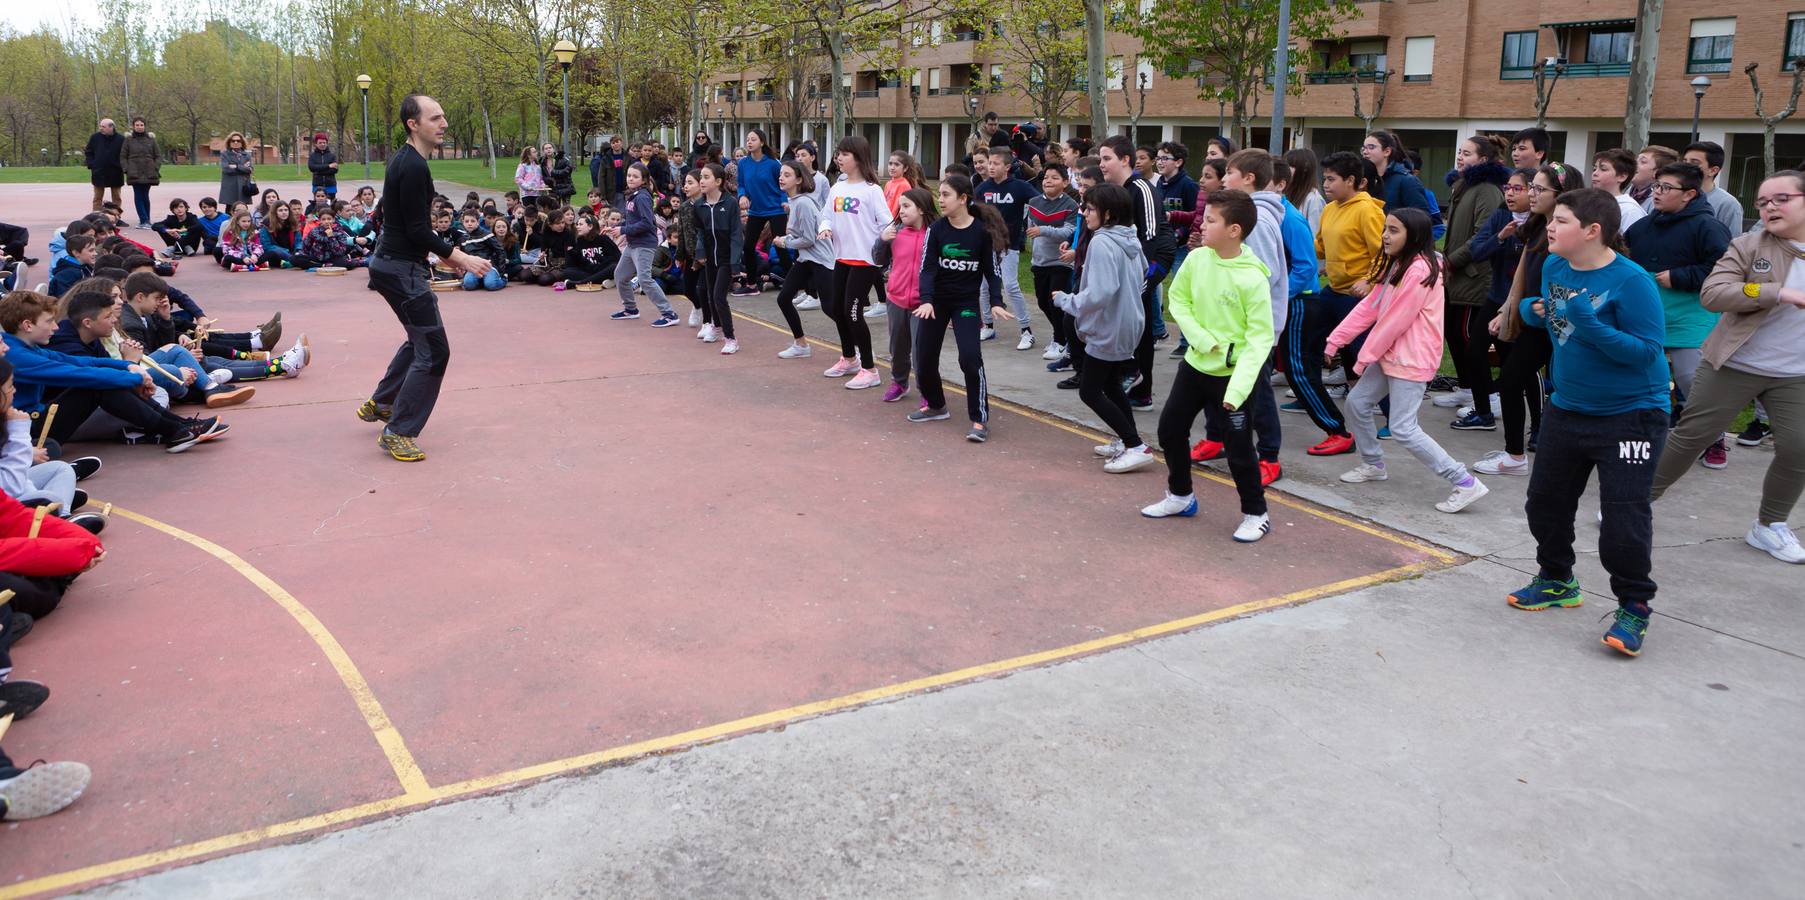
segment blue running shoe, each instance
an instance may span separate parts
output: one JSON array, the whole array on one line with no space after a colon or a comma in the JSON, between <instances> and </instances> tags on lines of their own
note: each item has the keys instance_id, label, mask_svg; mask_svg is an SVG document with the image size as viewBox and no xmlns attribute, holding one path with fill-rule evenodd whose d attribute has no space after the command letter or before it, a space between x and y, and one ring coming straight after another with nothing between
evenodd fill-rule
<instances>
[{"instance_id":1,"label":"blue running shoe","mask_svg":"<svg viewBox=\"0 0 1805 900\"><path fill-rule=\"evenodd\" d=\"M618 321L622 320L637 319L640 317L640 312L636 309L624 309L609 315L609 319Z\"/></svg>"},{"instance_id":2,"label":"blue running shoe","mask_svg":"<svg viewBox=\"0 0 1805 900\"><path fill-rule=\"evenodd\" d=\"M1638 656L1647 630L1648 620L1646 616L1637 614L1626 607L1620 607L1614 614L1614 622L1602 639L1602 643L1629 656Z\"/></svg>"},{"instance_id":3,"label":"blue running shoe","mask_svg":"<svg viewBox=\"0 0 1805 900\"><path fill-rule=\"evenodd\" d=\"M1481 414L1474 412L1457 419L1451 423L1451 428L1458 430L1496 430L1497 426L1494 416Z\"/></svg>"},{"instance_id":4,"label":"blue running shoe","mask_svg":"<svg viewBox=\"0 0 1805 900\"><path fill-rule=\"evenodd\" d=\"M1046 364L1046 369L1050 372L1057 372L1067 370L1072 368L1072 359L1070 355L1063 355L1058 359Z\"/></svg>"},{"instance_id":5,"label":"blue running shoe","mask_svg":"<svg viewBox=\"0 0 1805 900\"><path fill-rule=\"evenodd\" d=\"M1392 435L1388 425L1382 425L1377 430L1376 437L1381 440L1392 440Z\"/></svg>"},{"instance_id":6,"label":"blue running shoe","mask_svg":"<svg viewBox=\"0 0 1805 900\"><path fill-rule=\"evenodd\" d=\"M1305 414L1306 410L1301 401L1294 400L1280 405L1279 409L1283 412Z\"/></svg>"},{"instance_id":7,"label":"blue running shoe","mask_svg":"<svg viewBox=\"0 0 1805 900\"><path fill-rule=\"evenodd\" d=\"M1583 596L1574 579L1560 581L1537 576L1528 585L1509 594L1506 601L1513 607L1528 611L1542 611L1552 607L1575 608L1583 604Z\"/></svg>"}]
</instances>

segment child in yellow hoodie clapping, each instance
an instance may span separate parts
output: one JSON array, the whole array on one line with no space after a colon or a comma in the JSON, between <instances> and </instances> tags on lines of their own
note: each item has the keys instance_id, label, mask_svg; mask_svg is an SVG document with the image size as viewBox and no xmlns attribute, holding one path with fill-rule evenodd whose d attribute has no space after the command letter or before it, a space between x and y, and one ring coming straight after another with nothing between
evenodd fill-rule
<instances>
[{"instance_id":1,"label":"child in yellow hoodie clapping","mask_svg":"<svg viewBox=\"0 0 1805 900\"><path fill-rule=\"evenodd\" d=\"M1220 404L1225 411L1227 461L1240 498L1243 520L1232 536L1237 542L1255 543L1271 531L1254 442L1244 405L1275 342L1267 268L1241 245L1256 224L1256 208L1249 194L1238 191L1218 191L1210 193L1201 227L1203 246L1189 255L1168 289L1168 307L1188 345L1158 424L1158 435L1168 466L1168 488L1164 499L1141 510L1146 517L1195 516L1198 506L1193 493L1189 451L1191 426L1208 404Z\"/></svg>"}]
</instances>

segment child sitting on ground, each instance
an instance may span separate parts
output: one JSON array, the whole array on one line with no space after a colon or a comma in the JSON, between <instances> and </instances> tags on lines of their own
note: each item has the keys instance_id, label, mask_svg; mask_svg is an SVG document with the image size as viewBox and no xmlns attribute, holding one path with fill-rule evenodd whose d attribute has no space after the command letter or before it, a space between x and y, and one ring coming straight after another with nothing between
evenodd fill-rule
<instances>
[{"instance_id":1,"label":"child sitting on ground","mask_svg":"<svg viewBox=\"0 0 1805 900\"><path fill-rule=\"evenodd\" d=\"M253 224L252 215L247 210L234 213L228 226L222 230L220 265L231 272L255 272L275 264L279 258L274 254L266 251L262 244L257 227Z\"/></svg>"},{"instance_id":2,"label":"child sitting on ground","mask_svg":"<svg viewBox=\"0 0 1805 900\"><path fill-rule=\"evenodd\" d=\"M13 381L11 364L0 356L0 410L4 410L5 424L4 446L0 448L0 493L29 505L48 502L58 503L56 514L98 535L108 520L97 511L81 511L87 500L86 493L76 488L78 477L76 470L67 462L49 460L45 450L34 446L31 434L31 416L12 406L11 400L16 389ZM0 607L0 616L7 613Z\"/></svg>"},{"instance_id":3,"label":"child sitting on ground","mask_svg":"<svg viewBox=\"0 0 1805 900\"><path fill-rule=\"evenodd\" d=\"M348 236L341 230L337 219L329 208L315 213L312 218L313 224L302 240L301 254L308 269L326 266L352 268L367 265L367 258L353 258L351 254L351 242Z\"/></svg>"},{"instance_id":4,"label":"child sitting on ground","mask_svg":"<svg viewBox=\"0 0 1805 900\"><path fill-rule=\"evenodd\" d=\"M95 263L99 255L96 238L88 233L66 238L66 248L69 255L54 265L49 283L50 297L62 297L76 282L93 275Z\"/></svg>"},{"instance_id":5,"label":"child sitting on ground","mask_svg":"<svg viewBox=\"0 0 1805 900\"><path fill-rule=\"evenodd\" d=\"M466 209L461 216L462 231L456 244L466 253L488 261L492 264L492 268L482 276L466 273L461 277L461 288L466 291L482 290L497 291L507 286L505 271L507 259L501 243L495 234L483 227L480 212L476 209Z\"/></svg>"},{"instance_id":6,"label":"child sitting on ground","mask_svg":"<svg viewBox=\"0 0 1805 900\"><path fill-rule=\"evenodd\" d=\"M191 213L185 200L178 198L169 203L170 215L152 228L163 238L171 252L177 258L198 253L202 246L205 231L199 219Z\"/></svg>"},{"instance_id":7,"label":"child sitting on ground","mask_svg":"<svg viewBox=\"0 0 1805 900\"><path fill-rule=\"evenodd\" d=\"M202 248L204 252L217 258L219 253L218 246L221 231L228 223L229 216L220 210L219 205L213 197L204 197L199 204L200 213L198 220L203 231L202 238Z\"/></svg>"}]
</instances>

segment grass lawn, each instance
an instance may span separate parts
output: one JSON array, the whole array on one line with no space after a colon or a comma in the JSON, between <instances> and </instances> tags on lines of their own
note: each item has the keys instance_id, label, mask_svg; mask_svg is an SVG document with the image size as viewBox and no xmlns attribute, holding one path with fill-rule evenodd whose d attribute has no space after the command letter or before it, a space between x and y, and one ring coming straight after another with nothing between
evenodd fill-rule
<instances>
[{"instance_id":1,"label":"grass lawn","mask_svg":"<svg viewBox=\"0 0 1805 900\"><path fill-rule=\"evenodd\" d=\"M434 160L431 165L435 178L490 191L500 192L513 189L514 161L497 159L496 178L490 178L488 166L480 159ZM75 166L51 167L10 167L0 167L0 184L33 183L88 183L90 173L86 168ZM166 165L160 171L162 183L218 184L219 167L211 165ZM273 181L306 181L311 178L305 167L291 164L267 164L258 168L257 175ZM365 183L361 161L341 163L341 187ZM371 163L369 182L379 186L384 174L383 163ZM578 178L579 183L587 180L584 175Z\"/></svg>"}]
</instances>

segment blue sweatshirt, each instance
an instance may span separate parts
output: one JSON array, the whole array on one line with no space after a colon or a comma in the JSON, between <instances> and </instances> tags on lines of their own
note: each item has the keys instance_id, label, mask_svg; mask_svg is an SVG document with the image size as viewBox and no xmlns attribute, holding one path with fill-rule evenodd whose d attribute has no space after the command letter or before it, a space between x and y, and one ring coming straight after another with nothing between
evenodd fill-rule
<instances>
[{"instance_id":1,"label":"blue sweatshirt","mask_svg":"<svg viewBox=\"0 0 1805 900\"><path fill-rule=\"evenodd\" d=\"M29 344L11 333L0 335L7 347L7 360L13 365L16 390L13 406L25 412L41 412L45 409L44 388L132 389L142 384L142 376L128 371L129 364L121 360L70 356Z\"/></svg>"},{"instance_id":2,"label":"blue sweatshirt","mask_svg":"<svg viewBox=\"0 0 1805 900\"><path fill-rule=\"evenodd\" d=\"M1293 298L1316 291L1320 283L1313 234L1305 217L1288 199L1281 196L1284 212L1281 224L1281 234L1288 261L1287 282L1288 296Z\"/></svg>"},{"instance_id":3,"label":"blue sweatshirt","mask_svg":"<svg viewBox=\"0 0 1805 900\"><path fill-rule=\"evenodd\" d=\"M1164 212L1169 217L1170 213L1176 211L1189 213L1195 209L1200 187L1196 181L1181 167L1175 176L1169 179L1162 176L1156 179L1156 184L1162 196ZM1174 236L1177 243L1184 244L1188 239L1191 226L1173 225Z\"/></svg>"},{"instance_id":4,"label":"blue sweatshirt","mask_svg":"<svg viewBox=\"0 0 1805 900\"><path fill-rule=\"evenodd\" d=\"M785 197L778 185L778 174L782 166L781 161L768 155L756 160L750 154L737 161L737 178L738 196L747 198L749 202L748 214L752 216L769 217L783 214Z\"/></svg>"},{"instance_id":5,"label":"blue sweatshirt","mask_svg":"<svg viewBox=\"0 0 1805 900\"><path fill-rule=\"evenodd\" d=\"M1554 344L1551 368L1556 386L1550 401L1565 410L1586 415L1609 416L1640 409L1669 410L1669 369L1663 351L1665 328L1661 301L1651 275L1626 257L1617 254L1609 264L1593 271L1577 271L1562 257L1549 255L1543 267L1540 298L1527 295L1521 302L1521 313L1526 326L1548 329ZM1549 315L1538 317L1530 307L1543 298Z\"/></svg>"},{"instance_id":6,"label":"blue sweatshirt","mask_svg":"<svg viewBox=\"0 0 1805 900\"><path fill-rule=\"evenodd\" d=\"M229 222L229 217L221 211L211 217L205 216L198 217L207 237L218 239L221 229Z\"/></svg>"},{"instance_id":7,"label":"blue sweatshirt","mask_svg":"<svg viewBox=\"0 0 1805 900\"><path fill-rule=\"evenodd\" d=\"M78 282L92 275L92 268L78 262L72 257L66 257L53 266L48 286L51 297L59 298Z\"/></svg>"},{"instance_id":8,"label":"blue sweatshirt","mask_svg":"<svg viewBox=\"0 0 1805 900\"><path fill-rule=\"evenodd\" d=\"M629 197L625 205L621 230L622 234L627 240L628 248L643 249L655 248L657 242L657 228L653 216L653 205L650 191L643 187Z\"/></svg>"}]
</instances>

